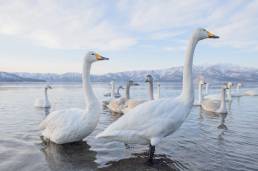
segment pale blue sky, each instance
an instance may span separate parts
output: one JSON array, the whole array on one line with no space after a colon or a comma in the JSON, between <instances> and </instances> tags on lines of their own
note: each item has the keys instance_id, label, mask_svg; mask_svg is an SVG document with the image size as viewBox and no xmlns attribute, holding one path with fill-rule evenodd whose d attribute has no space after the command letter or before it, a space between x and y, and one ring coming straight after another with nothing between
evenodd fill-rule
<instances>
[{"instance_id":1,"label":"pale blue sky","mask_svg":"<svg viewBox=\"0 0 258 171\"><path fill-rule=\"evenodd\" d=\"M129 70L166 68L183 64L184 52L188 39L194 29L199 27L203 27L220 36L219 40L203 40L197 47L194 61L195 65L222 63L231 63L244 66L258 67L258 1L234 0L219 1L215 0L191 0L187 1L165 0L129 0L119 1L111 0L103 1L65 0L61 1L49 0L13 0L11 1L0 1L0 71L23 72L54 72L58 73L71 72L81 72L82 58L88 50L94 50L111 59L107 62L100 62L94 66L93 72L98 74Z\"/></svg>"}]
</instances>

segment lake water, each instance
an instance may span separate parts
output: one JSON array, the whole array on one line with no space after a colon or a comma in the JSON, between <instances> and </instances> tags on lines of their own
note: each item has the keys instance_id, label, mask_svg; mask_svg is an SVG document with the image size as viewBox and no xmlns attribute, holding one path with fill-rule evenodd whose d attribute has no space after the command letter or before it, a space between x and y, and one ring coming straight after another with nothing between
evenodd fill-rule
<instances>
[{"instance_id":1,"label":"lake water","mask_svg":"<svg viewBox=\"0 0 258 171\"><path fill-rule=\"evenodd\" d=\"M146 163L148 146L134 145L127 148L123 143L115 142L110 142L103 140L94 138L96 134L104 129L119 117L104 109L100 117L100 121L95 131L82 142L64 145L44 144L40 138L40 131L38 127L39 123L44 119L49 111L38 109L33 106L34 100L38 97L43 97L43 89L41 84L6 84L0 84L0 171L22 170L31 171L51 170L55 171L86 170L169 170L247 170L258 170L258 97L246 97L234 98L232 102L227 104L229 111L228 115L216 115L202 111L199 107L193 107L192 112L178 131L163 140L156 148L156 152L154 165L150 166ZM52 106L50 112L56 110L73 107L84 108L84 102L81 85L79 84L56 84L52 90L49 90L49 96ZM175 96L180 93L180 85L165 83L161 85L161 97ZM131 91L133 98L147 98L147 92L145 83L141 83L141 86L133 87ZM105 99L103 94L108 91L109 84L104 83L94 83L94 89L97 96L101 101ZM244 90L255 89L255 84L245 86ZM213 86L211 92L219 92L218 86ZM217 128L222 123L226 125L221 129Z\"/></svg>"}]
</instances>

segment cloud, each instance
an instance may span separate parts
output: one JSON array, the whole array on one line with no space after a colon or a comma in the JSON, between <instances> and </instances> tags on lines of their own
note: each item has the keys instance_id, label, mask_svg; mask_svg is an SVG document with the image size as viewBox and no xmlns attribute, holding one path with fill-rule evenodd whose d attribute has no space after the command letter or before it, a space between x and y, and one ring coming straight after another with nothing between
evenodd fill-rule
<instances>
[{"instance_id":1,"label":"cloud","mask_svg":"<svg viewBox=\"0 0 258 171\"><path fill-rule=\"evenodd\" d=\"M136 39L126 33L121 32L117 27L106 21L105 17L107 14L106 6L96 1L82 1L81 3L60 1L47 0L41 1L23 0L25 1L13 0L15 1L1 1L0 10L0 34L15 36L19 38L28 39L37 44L43 46L50 48L55 48L78 49L82 48L108 50L114 50L126 48L136 44Z\"/></svg>"},{"instance_id":2,"label":"cloud","mask_svg":"<svg viewBox=\"0 0 258 171\"><path fill-rule=\"evenodd\" d=\"M123 1L119 4L119 8L124 11L128 12L129 24L131 28L139 32L146 32L150 34L154 32L158 33L150 36L150 39L165 39L172 36L166 32L177 34L179 30L181 33L176 37L185 36L184 33L188 33L198 27L204 27L220 35L221 39L216 43L212 42L215 46L228 46L234 48L249 49L254 47L258 42L258 37L255 30L258 30L258 23L257 19L258 15L258 1L247 1L241 0L220 2L215 0L208 1L206 0L199 0L181 1L171 0L167 1L149 0L148 3L141 1Z\"/></svg>"}]
</instances>

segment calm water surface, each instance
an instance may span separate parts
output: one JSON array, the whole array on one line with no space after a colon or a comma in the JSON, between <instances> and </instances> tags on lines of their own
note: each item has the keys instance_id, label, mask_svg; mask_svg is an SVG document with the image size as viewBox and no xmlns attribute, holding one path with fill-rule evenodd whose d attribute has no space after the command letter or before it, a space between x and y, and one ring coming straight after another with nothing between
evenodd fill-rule
<instances>
[{"instance_id":1,"label":"calm water surface","mask_svg":"<svg viewBox=\"0 0 258 171\"><path fill-rule=\"evenodd\" d=\"M0 89L0 170L6 171L19 170L33 171L48 170L59 170L63 171L78 170L176 170L254 170L258 170L258 97L248 97L234 98L231 104L227 104L230 111L227 115L216 115L202 111L198 107L194 107L191 113L185 122L176 133L164 139L156 148L156 156L154 165L150 166L146 164L148 147L137 145L126 147L123 143L115 142L110 142L93 138L96 134L104 129L119 117L103 109L97 129L81 143L76 143L64 145L44 144L41 140L38 125L46 116L49 111L34 108L33 104L35 99L43 96L42 84L1 84ZM64 85L53 85L54 89L49 91L49 95L52 105L50 112L56 110L73 107L84 108L84 101L82 91L80 84L74 84ZM163 97L174 96L180 94L180 85L163 83L161 92ZM132 97L144 99L148 94L143 82L141 86L132 88ZM103 96L104 92L108 91L108 85L103 83L97 83L93 85L97 96L101 100L106 100ZM210 91L215 92L219 92L216 86ZM252 85L245 89L254 89L255 85Z\"/></svg>"}]
</instances>

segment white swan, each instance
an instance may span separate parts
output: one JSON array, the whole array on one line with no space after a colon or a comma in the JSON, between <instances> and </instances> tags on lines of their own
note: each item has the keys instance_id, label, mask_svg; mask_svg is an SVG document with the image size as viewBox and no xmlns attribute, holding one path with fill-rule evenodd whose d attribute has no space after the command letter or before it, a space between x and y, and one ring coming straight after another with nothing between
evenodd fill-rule
<instances>
[{"instance_id":1,"label":"white swan","mask_svg":"<svg viewBox=\"0 0 258 171\"><path fill-rule=\"evenodd\" d=\"M216 100L220 101L221 99L221 95L219 94L211 94L203 96L203 99L206 100ZM227 83L228 91L226 95L226 101L232 101L232 95L231 90L233 86L233 83L231 82L229 82Z\"/></svg>"},{"instance_id":2,"label":"white swan","mask_svg":"<svg viewBox=\"0 0 258 171\"><path fill-rule=\"evenodd\" d=\"M110 82L111 88L111 92L105 93L104 95L105 97L109 97L114 98L115 90L115 82L113 81Z\"/></svg>"},{"instance_id":3,"label":"white swan","mask_svg":"<svg viewBox=\"0 0 258 171\"><path fill-rule=\"evenodd\" d=\"M103 60L107 60L108 58L103 57L98 54L94 52L90 51L84 58L83 71L82 79L86 105L86 109L80 109L74 108L63 110L55 111L51 113L41 122L40 127L43 130L42 133L43 138L51 141L57 144L61 144L79 141L87 136L94 130L97 125L101 108L100 109L100 104L95 95L91 86L90 79L90 72L92 63L96 61Z\"/></svg>"},{"instance_id":4,"label":"white swan","mask_svg":"<svg viewBox=\"0 0 258 171\"><path fill-rule=\"evenodd\" d=\"M46 85L44 89L44 99L39 98L35 100L34 106L36 107L43 108L50 108L51 106L50 102L48 98L48 89L52 89L53 88L49 85Z\"/></svg>"},{"instance_id":5,"label":"white swan","mask_svg":"<svg viewBox=\"0 0 258 171\"><path fill-rule=\"evenodd\" d=\"M209 89L209 83L206 83L205 90L205 95L208 95Z\"/></svg>"},{"instance_id":6,"label":"white swan","mask_svg":"<svg viewBox=\"0 0 258 171\"><path fill-rule=\"evenodd\" d=\"M193 34L188 46L185 58L184 68L183 75L183 87L182 94L175 98L163 98L155 100L149 101L145 103L139 105L124 115L114 122L102 132L95 137L100 138L105 138L111 140L120 141L128 144L133 143L145 145L149 144L150 146L149 161L152 162L155 150L155 146L164 138L176 131L181 125L184 121L190 112L193 104L194 98L194 91L192 73L192 67L194 50L199 40L207 38L217 38L219 37L203 29L197 29Z\"/></svg>"},{"instance_id":7,"label":"white swan","mask_svg":"<svg viewBox=\"0 0 258 171\"><path fill-rule=\"evenodd\" d=\"M227 88L229 87L225 85L222 87L221 94L221 99L219 100L208 100L210 99L205 100L204 99L201 103L202 110L203 108L206 112L207 111L215 113L227 113L226 103L225 96L226 92L225 92Z\"/></svg>"},{"instance_id":8,"label":"white swan","mask_svg":"<svg viewBox=\"0 0 258 171\"><path fill-rule=\"evenodd\" d=\"M157 86L157 99L161 98L160 91L160 83L158 81Z\"/></svg>"},{"instance_id":9,"label":"white swan","mask_svg":"<svg viewBox=\"0 0 258 171\"><path fill-rule=\"evenodd\" d=\"M203 90L203 85L204 85L207 83L202 80L200 80L198 86L198 102L196 102L195 101L194 106L201 106L201 103L203 99L203 95L202 90L203 92L202 88Z\"/></svg>"},{"instance_id":10,"label":"white swan","mask_svg":"<svg viewBox=\"0 0 258 171\"><path fill-rule=\"evenodd\" d=\"M111 92L107 93L104 94L105 97L111 97L107 100L102 101L103 106L106 107L107 107L107 106L111 101L112 99L116 99L121 97L120 90L123 89L125 89L121 86L118 87L116 93L115 90L115 82L113 81L109 84L111 84Z\"/></svg>"},{"instance_id":11,"label":"white swan","mask_svg":"<svg viewBox=\"0 0 258 171\"><path fill-rule=\"evenodd\" d=\"M240 87L243 85L241 83L237 83L236 88L234 93L231 93L231 96L234 97L239 97L243 95L243 94L240 93Z\"/></svg>"},{"instance_id":12,"label":"white swan","mask_svg":"<svg viewBox=\"0 0 258 171\"><path fill-rule=\"evenodd\" d=\"M146 100L141 100L129 99L126 103L125 107L126 108L122 109L123 113L126 113L137 106L138 105L142 103L146 102ZM145 82L149 83L149 90L148 88L149 94L148 92L149 96L149 100L153 100L154 99L153 94L153 77L151 75L147 75L145 79Z\"/></svg>"},{"instance_id":13,"label":"white swan","mask_svg":"<svg viewBox=\"0 0 258 171\"><path fill-rule=\"evenodd\" d=\"M127 101L130 99L130 87L133 86L137 86L138 84L133 82L132 80L129 80L127 83L125 91L125 97L123 97L116 99L111 99L110 103L107 105L108 109L115 113L121 114L123 113L122 109L124 109Z\"/></svg>"}]
</instances>

